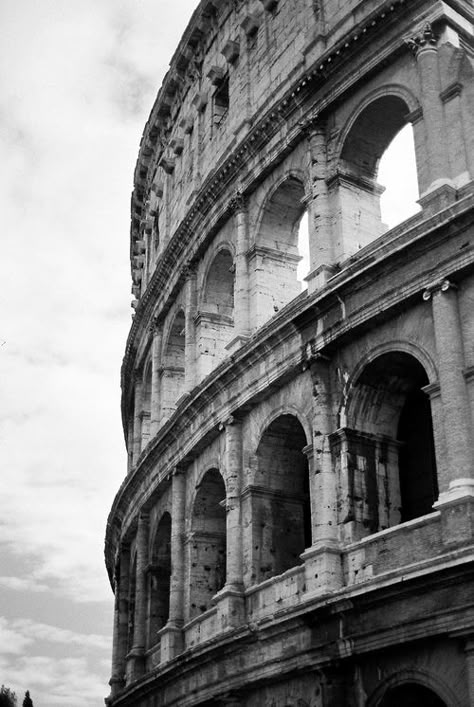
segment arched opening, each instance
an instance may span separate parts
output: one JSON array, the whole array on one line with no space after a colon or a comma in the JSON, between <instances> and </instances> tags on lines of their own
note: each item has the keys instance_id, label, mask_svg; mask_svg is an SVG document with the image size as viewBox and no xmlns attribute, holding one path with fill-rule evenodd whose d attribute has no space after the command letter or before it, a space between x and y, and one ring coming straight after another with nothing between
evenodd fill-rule
<instances>
[{"instance_id":1,"label":"arched opening","mask_svg":"<svg viewBox=\"0 0 474 707\"><path fill-rule=\"evenodd\" d=\"M446 703L431 690L423 685L415 683L406 683L392 688L386 693L379 704L379 707L400 707L400 705L407 707L446 707Z\"/></svg>"},{"instance_id":2,"label":"arched opening","mask_svg":"<svg viewBox=\"0 0 474 707\"><path fill-rule=\"evenodd\" d=\"M158 525L152 548L151 561L148 580L149 595L148 646L154 646L157 641L157 634L167 623L169 616L171 561L171 515L165 512Z\"/></svg>"},{"instance_id":3,"label":"arched opening","mask_svg":"<svg viewBox=\"0 0 474 707\"><path fill-rule=\"evenodd\" d=\"M341 487L344 491L341 520L346 527L346 537L354 540L368 534L429 513L438 495L437 477L430 403L422 388L429 383L427 374L417 359L405 352L395 351L380 355L366 366L352 387L347 408L347 419L349 427L338 430L334 450L338 459Z\"/></svg>"},{"instance_id":4,"label":"arched opening","mask_svg":"<svg viewBox=\"0 0 474 707\"><path fill-rule=\"evenodd\" d=\"M199 314L196 320L196 331L199 355L200 372L202 377L208 374L224 357L226 353L225 345L232 339L234 327L234 266L233 257L230 251L226 249L222 249L217 253L209 269L203 289L203 296L201 301Z\"/></svg>"},{"instance_id":5,"label":"arched opening","mask_svg":"<svg viewBox=\"0 0 474 707\"><path fill-rule=\"evenodd\" d=\"M190 550L190 579L189 583L190 593L189 610L190 614L189 619L199 615L211 607L211 598L224 587L226 579L226 518L225 503L226 493L224 481L218 469L210 469L204 476L197 489L192 516Z\"/></svg>"},{"instance_id":6,"label":"arched opening","mask_svg":"<svg viewBox=\"0 0 474 707\"><path fill-rule=\"evenodd\" d=\"M301 563L300 555L311 543L311 517L309 487L308 460L303 451L307 444L306 436L303 427L294 415L283 414L270 424L263 434L257 449L256 487L252 499L253 537L254 560L253 565L253 580L259 582L279 574Z\"/></svg>"},{"instance_id":7,"label":"arched opening","mask_svg":"<svg viewBox=\"0 0 474 707\"><path fill-rule=\"evenodd\" d=\"M329 190L333 213L339 214L336 225L336 260L344 260L372 241L388 228L383 222L381 214L381 196L386 188L377 182L381 159L393 141L394 148L388 151L388 164L383 165L383 178L389 189L384 204L388 202L391 207L388 215L390 227L403 220L416 209L413 205L417 195L410 194L409 202L412 208L407 213L404 201L407 192L402 191L402 197L396 197L397 188L409 185L416 173L416 165L411 126L401 133L408 122L409 107L401 97L394 95L385 95L374 100L361 111L348 132L341 151L337 173L331 182ZM394 149L398 153L396 161L393 157ZM403 147L403 154L400 154L400 143ZM394 141L400 132L400 139Z\"/></svg>"},{"instance_id":8,"label":"arched opening","mask_svg":"<svg viewBox=\"0 0 474 707\"><path fill-rule=\"evenodd\" d=\"M232 254L227 250L220 250L214 259L208 272L207 279L205 284L202 310L233 318L234 296L234 267Z\"/></svg>"},{"instance_id":9,"label":"arched opening","mask_svg":"<svg viewBox=\"0 0 474 707\"><path fill-rule=\"evenodd\" d=\"M162 422L166 421L171 415L175 409L178 400L184 392L185 378L185 348L186 344L185 335L185 316L183 310L179 310L174 319L164 349L161 384L161 404Z\"/></svg>"},{"instance_id":10,"label":"arched opening","mask_svg":"<svg viewBox=\"0 0 474 707\"><path fill-rule=\"evenodd\" d=\"M390 229L419 212L421 208L418 202L419 196L413 128L409 122L395 136L383 154L380 160L377 177L378 181L385 189L380 198L381 219L383 224Z\"/></svg>"},{"instance_id":11,"label":"arched opening","mask_svg":"<svg viewBox=\"0 0 474 707\"><path fill-rule=\"evenodd\" d=\"M151 362L150 360L145 368L145 373L143 378L142 397L141 424L141 440L140 449L144 450L148 443L150 438L151 399L152 383L152 369Z\"/></svg>"},{"instance_id":12,"label":"arched opening","mask_svg":"<svg viewBox=\"0 0 474 707\"><path fill-rule=\"evenodd\" d=\"M255 245L249 260L249 267L253 315L252 320L255 329L270 318L297 295L301 292L301 282L298 278L297 268L301 258L298 248L300 223L305 212L304 198L305 194L303 183L294 176L289 176L269 197L263 209Z\"/></svg>"}]
</instances>

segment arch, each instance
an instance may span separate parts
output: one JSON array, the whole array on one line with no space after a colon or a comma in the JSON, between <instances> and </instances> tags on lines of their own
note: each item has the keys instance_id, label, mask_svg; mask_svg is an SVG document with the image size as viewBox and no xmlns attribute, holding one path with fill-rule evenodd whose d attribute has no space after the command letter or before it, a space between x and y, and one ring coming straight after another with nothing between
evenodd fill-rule
<instances>
[{"instance_id":1,"label":"arch","mask_svg":"<svg viewBox=\"0 0 474 707\"><path fill-rule=\"evenodd\" d=\"M214 253L203 279L202 293L199 312L196 322L196 330L197 346L199 353L199 363L202 377L208 374L226 355L226 346L233 337L234 325L234 297L235 273L233 250L226 244L221 244Z\"/></svg>"},{"instance_id":2,"label":"arch","mask_svg":"<svg viewBox=\"0 0 474 707\"><path fill-rule=\"evenodd\" d=\"M410 112L418 108L418 102L410 92L400 85L387 85L371 93L360 102L342 130L335 147L334 174L328 185L332 211L338 213L335 256L337 260L344 260L353 255L361 248L369 244L387 229L381 218L380 198L385 189L377 181L378 169L381 158L397 135L409 122ZM414 149L410 162L415 163L413 170L418 175ZM415 194L413 198L413 211L418 210Z\"/></svg>"},{"instance_id":3,"label":"arch","mask_svg":"<svg viewBox=\"0 0 474 707\"><path fill-rule=\"evenodd\" d=\"M171 562L171 533L172 521L169 512L165 512L161 517L155 532L150 553L151 561L148 576L148 645L152 646L156 644L158 637L158 633L166 624L169 617Z\"/></svg>"},{"instance_id":4,"label":"arch","mask_svg":"<svg viewBox=\"0 0 474 707\"><path fill-rule=\"evenodd\" d=\"M234 262L232 252L227 248L219 248L214 257L207 271L203 286L202 309L207 312L213 312L231 317L233 316L234 298Z\"/></svg>"},{"instance_id":5,"label":"arch","mask_svg":"<svg viewBox=\"0 0 474 707\"><path fill-rule=\"evenodd\" d=\"M294 417L303 429L306 439L312 440L312 427L306 415L302 413L298 406L291 403L285 403L274 408L269 414L264 417L263 421L259 423L256 437L260 440L266 430L270 427L272 423L280 417L285 415Z\"/></svg>"},{"instance_id":6,"label":"arch","mask_svg":"<svg viewBox=\"0 0 474 707\"><path fill-rule=\"evenodd\" d=\"M311 512L310 507L308 461L303 449L307 446L307 437L303 426L295 415L286 413L275 416L261 434L256 453L256 472L255 485L251 495L252 529L252 549L253 553L252 570L252 578L254 582L259 582L282 573L291 568L301 564L300 554L311 545Z\"/></svg>"},{"instance_id":7,"label":"arch","mask_svg":"<svg viewBox=\"0 0 474 707\"><path fill-rule=\"evenodd\" d=\"M416 359L425 370L430 384L437 382L438 378L438 372L433 359L425 349L418 345L408 341L397 339L392 339L376 346L370 349L359 361L354 368L346 386L349 389L359 377L364 368L374 360L385 353L400 352L406 353Z\"/></svg>"},{"instance_id":8,"label":"arch","mask_svg":"<svg viewBox=\"0 0 474 707\"><path fill-rule=\"evenodd\" d=\"M189 618L196 617L211 607L211 599L218 591L224 587L226 579L226 516L225 503L226 493L225 484L222 476L217 468L211 468L206 471L197 487L192 510L189 568L190 572L189 585L190 589Z\"/></svg>"},{"instance_id":9,"label":"arch","mask_svg":"<svg viewBox=\"0 0 474 707\"><path fill-rule=\"evenodd\" d=\"M162 422L166 421L174 411L178 400L184 392L185 388L185 365L186 347L185 324L185 314L183 308L179 307L172 318L163 347L162 362L161 385L161 412Z\"/></svg>"},{"instance_id":10,"label":"arch","mask_svg":"<svg viewBox=\"0 0 474 707\"><path fill-rule=\"evenodd\" d=\"M355 124L367 108L376 101L388 97L392 97L405 104L406 110L405 116L407 119L409 115L421 109L421 104L413 92L401 84L387 84L364 95L364 96L355 107L345 124L338 137L335 148L336 162L341 159L345 143Z\"/></svg>"},{"instance_id":11,"label":"arch","mask_svg":"<svg viewBox=\"0 0 474 707\"><path fill-rule=\"evenodd\" d=\"M347 392L347 405L343 420L344 426L337 432L336 456L340 457L339 473L341 477L341 484L345 490L344 508L341 520L345 523L352 539L430 513L438 495L438 488L430 402L422 389L430 382L426 370L417 358L399 348L390 350L386 345L366 356L351 379Z\"/></svg>"},{"instance_id":12,"label":"arch","mask_svg":"<svg viewBox=\"0 0 474 707\"><path fill-rule=\"evenodd\" d=\"M163 365L167 366L182 367L184 370L185 360L185 315L183 307L178 307L171 321L163 349Z\"/></svg>"},{"instance_id":13,"label":"arch","mask_svg":"<svg viewBox=\"0 0 474 707\"><path fill-rule=\"evenodd\" d=\"M140 449L144 450L148 443L150 438L151 402L152 392L152 364L151 357L149 357L144 367L142 391L141 430L141 440Z\"/></svg>"},{"instance_id":14,"label":"arch","mask_svg":"<svg viewBox=\"0 0 474 707\"><path fill-rule=\"evenodd\" d=\"M390 701L386 701L386 698L390 699L393 695L398 699L396 691L407 686L413 686L428 691L428 696L433 695L435 700L434 704L426 703L426 707L460 707L464 704L445 682L437 675L418 669L404 669L389 676L378 686L367 702L367 707L392 707ZM404 700L394 704L403 704L407 707L411 707L410 703ZM422 705L425 707L425 702L419 701L415 705Z\"/></svg>"},{"instance_id":15,"label":"arch","mask_svg":"<svg viewBox=\"0 0 474 707\"><path fill-rule=\"evenodd\" d=\"M301 259L298 248L299 225L306 210L305 197L304 178L298 171L292 170L283 175L268 193L261 208L257 221L255 244L250 252L249 268L252 308L252 323L254 328L261 325L301 292L301 283L297 277L297 266Z\"/></svg>"},{"instance_id":16,"label":"arch","mask_svg":"<svg viewBox=\"0 0 474 707\"><path fill-rule=\"evenodd\" d=\"M298 171L292 170L284 174L273 186L267 195L261 208L257 223L256 236L256 244L275 248L293 254L297 254L297 242L298 226L305 209L302 201L305 197L304 180L304 174Z\"/></svg>"}]
</instances>

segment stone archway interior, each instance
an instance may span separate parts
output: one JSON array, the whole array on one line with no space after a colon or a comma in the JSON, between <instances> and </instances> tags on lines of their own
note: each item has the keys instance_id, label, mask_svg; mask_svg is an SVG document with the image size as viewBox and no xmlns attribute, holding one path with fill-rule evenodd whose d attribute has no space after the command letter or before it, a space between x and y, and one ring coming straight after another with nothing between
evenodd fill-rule
<instances>
[{"instance_id":1,"label":"stone archway interior","mask_svg":"<svg viewBox=\"0 0 474 707\"><path fill-rule=\"evenodd\" d=\"M307 456L302 451L307 443L306 436L302 426L295 416L286 414L279 417L271 423L262 435L257 451L257 478L259 492L254 495L254 546L257 550L256 567L257 582L279 574L301 563L300 555L311 543L311 520Z\"/></svg>"},{"instance_id":2,"label":"stone archway interior","mask_svg":"<svg viewBox=\"0 0 474 707\"><path fill-rule=\"evenodd\" d=\"M430 689L422 685L415 683L408 683L394 687L388 691L380 703L379 707L447 707L444 701L440 698Z\"/></svg>"},{"instance_id":3,"label":"stone archway interior","mask_svg":"<svg viewBox=\"0 0 474 707\"><path fill-rule=\"evenodd\" d=\"M192 528L192 539L190 545L191 558L190 597L190 618L199 615L211 607L211 598L224 587L226 579L226 518L225 503L226 493L224 481L220 473L216 468L207 471L198 487L193 509Z\"/></svg>"}]
</instances>

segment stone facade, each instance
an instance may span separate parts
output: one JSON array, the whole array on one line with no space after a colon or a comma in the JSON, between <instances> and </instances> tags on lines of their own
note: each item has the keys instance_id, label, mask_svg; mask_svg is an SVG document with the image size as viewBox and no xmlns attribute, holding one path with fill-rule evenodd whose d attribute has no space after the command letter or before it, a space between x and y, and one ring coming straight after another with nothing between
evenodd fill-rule
<instances>
[{"instance_id":1,"label":"stone facade","mask_svg":"<svg viewBox=\"0 0 474 707\"><path fill-rule=\"evenodd\" d=\"M473 434L474 382L474 5L467 0L201 0L179 44L143 134L132 193L131 256L135 312L122 369L122 415L130 465L108 518L105 556L116 599L110 705L116 707L291 707L390 707L398 704L455 707L474 705L474 455ZM413 129L421 211L388 231L380 217L379 161L394 136L409 122ZM305 292L297 279L299 223L308 213L309 271Z\"/></svg>"}]
</instances>

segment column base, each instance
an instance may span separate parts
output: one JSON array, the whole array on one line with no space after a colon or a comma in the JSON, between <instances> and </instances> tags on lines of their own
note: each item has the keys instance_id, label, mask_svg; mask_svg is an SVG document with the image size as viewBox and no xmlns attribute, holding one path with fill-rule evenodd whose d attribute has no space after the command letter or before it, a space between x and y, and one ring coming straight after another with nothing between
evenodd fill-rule
<instances>
[{"instance_id":1,"label":"column base","mask_svg":"<svg viewBox=\"0 0 474 707\"><path fill-rule=\"evenodd\" d=\"M183 652L184 647L183 632L181 627L171 623L166 625L159 631L160 643L160 662L163 663L168 662Z\"/></svg>"},{"instance_id":2,"label":"column base","mask_svg":"<svg viewBox=\"0 0 474 707\"><path fill-rule=\"evenodd\" d=\"M442 540L445 545L465 544L474 540L474 479L465 478L455 480L450 483L448 491L440 494L438 501L434 504L433 508L441 512L441 518Z\"/></svg>"},{"instance_id":3,"label":"column base","mask_svg":"<svg viewBox=\"0 0 474 707\"><path fill-rule=\"evenodd\" d=\"M420 197L418 201L424 212L428 215L434 214L452 204L456 201L457 189L454 183L449 179L444 180L436 180Z\"/></svg>"},{"instance_id":4,"label":"column base","mask_svg":"<svg viewBox=\"0 0 474 707\"><path fill-rule=\"evenodd\" d=\"M234 352L240 348L250 339L250 335L246 333L242 333L234 337L230 342L225 345L225 349L230 353Z\"/></svg>"},{"instance_id":5,"label":"column base","mask_svg":"<svg viewBox=\"0 0 474 707\"><path fill-rule=\"evenodd\" d=\"M334 274L335 270L333 265L323 264L310 272L308 274L304 279L308 284L308 294L311 294L323 287Z\"/></svg>"},{"instance_id":6,"label":"column base","mask_svg":"<svg viewBox=\"0 0 474 707\"><path fill-rule=\"evenodd\" d=\"M145 658L144 649L140 648L132 648L126 657L126 685L140 678L145 673Z\"/></svg>"},{"instance_id":7,"label":"column base","mask_svg":"<svg viewBox=\"0 0 474 707\"><path fill-rule=\"evenodd\" d=\"M305 568L305 579L308 595L320 595L343 588L343 580L341 550L337 545L328 542L327 544L322 544L314 545L299 556L303 559Z\"/></svg>"},{"instance_id":8,"label":"column base","mask_svg":"<svg viewBox=\"0 0 474 707\"><path fill-rule=\"evenodd\" d=\"M117 675L112 675L109 681L109 685L111 688L110 696L106 700L110 701L120 692L122 691L125 686L125 678Z\"/></svg>"},{"instance_id":9,"label":"column base","mask_svg":"<svg viewBox=\"0 0 474 707\"><path fill-rule=\"evenodd\" d=\"M245 623L245 600L242 588L232 585L227 585L215 595L213 602L216 606L218 611L218 624L221 631L237 628Z\"/></svg>"}]
</instances>

